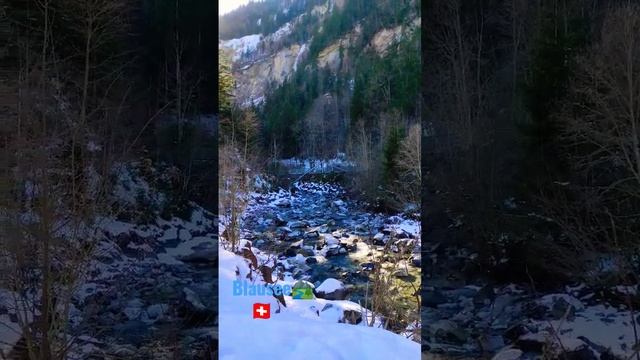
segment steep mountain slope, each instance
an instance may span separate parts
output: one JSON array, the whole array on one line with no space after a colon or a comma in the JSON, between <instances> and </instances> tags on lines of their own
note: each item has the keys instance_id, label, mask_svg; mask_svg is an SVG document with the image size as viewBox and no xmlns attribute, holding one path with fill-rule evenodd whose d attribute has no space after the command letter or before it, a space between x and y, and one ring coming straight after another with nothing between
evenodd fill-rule
<instances>
[{"instance_id":1,"label":"steep mountain slope","mask_svg":"<svg viewBox=\"0 0 640 360\"><path fill-rule=\"evenodd\" d=\"M235 101L240 108L257 107L263 120L269 142L279 142L285 155L323 156L328 154L309 154L305 146L309 141L302 136L312 119L308 119L314 102L323 95L328 94L338 97L337 105L331 116L343 123L345 132L350 119L354 121L351 99L359 81L364 85L366 75L378 66L390 75L394 71L420 71L401 66L395 69L384 61L391 57L403 59L407 57L397 53L404 44L417 54L419 49L417 30L420 24L419 4L415 1L396 1L330 0L324 1L267 1L263 3L252 3L220 18L221 36L239 35L234 38L221 38L219 46L232 61L233 74L236 80ZM402 93L400 84L390 85L391 91L378 84L365 84L370 87L381 87L380 95L386 98L380 111L389 111L393 109L392 97ZM234 32L229 31L233 22L244 21L245 26ZM271 19L271 23L278 24L277 28L264 26L265 19ZM399 110L415 115L415 107ZM338 146L344 151L344 142Z\"/></svg>"}]
</instances>

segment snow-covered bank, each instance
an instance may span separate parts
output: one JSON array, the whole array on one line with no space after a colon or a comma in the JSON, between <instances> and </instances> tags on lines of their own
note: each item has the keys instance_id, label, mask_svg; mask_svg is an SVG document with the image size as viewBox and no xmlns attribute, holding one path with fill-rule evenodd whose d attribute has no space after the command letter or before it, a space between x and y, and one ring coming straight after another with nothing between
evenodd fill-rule
<instances>
[{"instance_id":1,"label":"snow-covered bank","mask_svg":"<svg viewBox=\"0 0 640 360\"><path fill-rule=\"evenodd\" d=\"M246 259L220 248L219 293L220 315L220 360L262 359L268 354L279 357L301 356L305 358L330 359L420 359L420 344L381 328L366 326L363 321L358 325L338 323L346 310L362 311L358 304L348 301L334 301L322 299L304 300L295 300L288 296L284 296L287 307L279 306L278 301L272 296L233 296L232 282L237 279L245 279L249 271ZM252 307L253 303L268 303L271 307L271 319L252 319ZM279 283L292 285L296 281L291 278L287 278ZM255 249L258 258L268 256ZM262 283L262 278L255 281Z\"/></svg>"}]
</instances>

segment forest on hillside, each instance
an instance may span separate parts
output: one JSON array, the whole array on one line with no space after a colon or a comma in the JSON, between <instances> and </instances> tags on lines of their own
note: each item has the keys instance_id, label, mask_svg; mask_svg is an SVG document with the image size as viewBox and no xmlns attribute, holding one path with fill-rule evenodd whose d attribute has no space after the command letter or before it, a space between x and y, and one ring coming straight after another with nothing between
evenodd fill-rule
<instances>
[{"instance_id":1,"label":"forest on hillside","mask_svg":"<svg viewBox=\"0 0 640 360\"><path fill-rule=\"evenodd\" d=\"M220 124L225 134L233 131L244 132L255 153L270 154L259 159L264 165L267 160L297 157L321 159L328 159L342 153L355 160L361 170L351 186L363 193L369 201L383 207L399 209L408 203L418 205L420 180L419 139L420 103L414 100L419 99L421 64L419 51L420 43L419 31L409 32L381 55L372 49L370 45L378 31L408 24L421 15L414 1L378 1L375 6L369 6L367 1L345 1L343 8L330 12L320 22L314 17L302 13L289 34L276 43L285 48L293 43L303 43L306 49L296 69L282 83L272 82L266 88L264 101L258 106L238 106L231 98L234 86L233 73L237 69L228 53L221 49L220 56L221 91L222 117L231 120ZM271 3L280 10L283 5L278 2L266 2L238 8L221 19L221 38L225 27L234 24L252 24L257 13L264 17L264 7ZM338 44L339 61L337 67L320 66L318 60L323 50L331 48ZM294 2L293 9L298 9L295 4L305 3L307 11L313 8L316 2ZM235 33L238 35L261 30L257 28ZM408 198L398 201L391 200L405 194Z\"/></svg>"},{"instance_id":2,"label":"forest on hillside","mask_svg":"<svg viewBox=\"0 0 640 360\"><path fill-rule=\"evenodd\" d=\"M0 5L0 95L0 132L2 160L0 185L0 358L61 359L106 356L133 358L162 358L164 352L202 357L210 344L203 335L185 349L180 342L194 312L185 296L184 284L207 283L206 276L193 280L200 270L170 257L186 234L170 245L164 244L162 234L171 239L177 224L190 223L193 214L210 214L194 202L215 212L217 197L215 186L217 159L216 124L212 115L216 110L215 28L210 20L216 15L213 1L176 1L172 2L100 0L28 1L4 1ZM148 277L162 267L164 292L153 292L157 281ZM176 324L172 335L154 333L164 320ZM213 323L212 313L203 310L198 316L205 323ZM188 279L181 284L166 278L179 273Z\"/></svg>"},{"instance_id":3,"label":"forest on hillside","mask_svg":"<svg viewBox=\"0 0 640 360\"><path fill-rule=\"evenodd\" d=\"M640 104L640 41L640 4L634 1L596 1L582 0L538 1L430 1L423 28L424 95L423 124L428 129L423 142L425 164L424 223L425 249L433 259L430 281L436 289L429 292L423 314L439 320L452 318L435 310L437 305L448 302L449 289L472 284L482 288L473 296L475 307L466 308L472 316L491 311L490 323L466 322L462 314L444 328L443 323L434 324L426 339L428 350L451 354L463 351L470 356L495 353L508 344L511 358L543 353L546 358L614 358L632 358L638 343L635 315L640 301L635 290L638 285L638 245L640 206L640 125L637 114ZM474 344L453 335L446 339L443 333L467 334L479 341ZM604 333L616 334L617 341L606 340ZM481 305L485 298L491 306Z\"/></svg>"}]
</instances>

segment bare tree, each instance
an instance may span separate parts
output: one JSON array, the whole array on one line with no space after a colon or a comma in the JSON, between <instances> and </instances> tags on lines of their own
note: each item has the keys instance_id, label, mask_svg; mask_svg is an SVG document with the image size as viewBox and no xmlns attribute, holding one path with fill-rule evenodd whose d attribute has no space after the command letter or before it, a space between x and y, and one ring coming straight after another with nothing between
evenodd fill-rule
<instances>
[{"instance_id":1,"label":"bare tree","mask_svg":"<svg viewBox=\"0 0 640 360\"><path fill-rule=\"evenodd\" d=\"M93 141L106 124L120 113L121 107L110 107L109 90L120 77L122 67L114 66L108 75L113 76L110 84L97 93L95 84L105 79L96 77L95 69L112 59L97 59L96 52L122 30L122 4L114 1L70 0L62 5L44 0L38 2L40 23L34 22L22 41L18 41L20 56L18 75L18 104L14 131L5 139L9 172L3 175L3 202L0 211L0 252L2 271L0 287L10 290L11 299L8 305L17 316L20 337L8 357L31 359L65 359L75 342L68 325L72 298L76 293L93 250L97 215L105 214L111 153L106 145ZM71 55L61 56L54 46L61 36L53 32L54 19L62 26L68 26L81 36L81 43ZM77 77L79 67L81 76Z\"/></svg>"},{"instance_id":2,"label":"bare tree","mask_svg":"<svg viewBox=\"0 0 640 360\"><path fill-rule=\"evenodd\" d=\"M565 242L550 245L556 247L561 264L571 265L570 271L582 274L592 281L604 280L589 278L594 272L579 272L593 267L601 256L613 257L618 266L618 274L623 278L634 271L630 258L638 252L637 239L640 232L638 225L640 209L640 121L638 114L640 107L640 18L640 6L633 4L608 9L597 40L589 51L579 58L568 101L556 117L564 127L562 138L565 142L568 156L575 165L576 175L573 183L558 184L558 190L552 194L544 194L545 203L550 215L561 228L566 238Z\"/></svg>"}]
</instances>

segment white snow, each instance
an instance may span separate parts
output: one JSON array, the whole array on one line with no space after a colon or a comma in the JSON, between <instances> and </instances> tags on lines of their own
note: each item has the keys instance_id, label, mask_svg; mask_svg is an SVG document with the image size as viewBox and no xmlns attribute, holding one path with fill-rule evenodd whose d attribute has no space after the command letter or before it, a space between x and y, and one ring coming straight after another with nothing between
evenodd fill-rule
<instances>
[{"instance_id":1,"label":"white snow","mask_svg":"<svg viewBox=\"0 0 640 360\"><path fill-rule=\"evenodd\" d=\"M220 314L219 335L219 358L224 360L255 359L265 358L265 354L272 354L281 357L301 356L305 358L311 356L318 359L416 359L420 358L420 344L381 328L378 321L372 327L365 326L365 321L370 319L369 312L353 302L347 301L331 301L323 299L295 300L285 295L286 307L281 306L273 296L233 296L233 280L246 279L249 269L245 259L226 250L219 248L219 310ZM344 310L364 311L363 320L358 326L339 322ZM269 303L271 310L271 319L252 319L253 303ZM281 285L288 284L292 286L295 282L290 276L283 281L277 281ZM259 262L267 256L254 249Z\"/></svg>"},{"instance_id":2,"label":"white snow","mask_svg":"<svg viewBox=\"0 0 640 360\"><path fill-rule=\"evenodd\" d=\"M287 22L286 24L281 27L272 34L271 33L270 38L273 40L278 40L286 36L292 32L292 27L290 22Z\"/></svg>"},{"instance_id":3,"label":"white snow","mask_svg":"<svg viewBox=\"0 0 640 360\"><path fill-rule=\"evenodd\" d=\"M263 36L262 34L254 34L250 35L247 35L243 37L229 40L221 42L221 46L232 49L234 52L233 58L232 58L234 62L245 56L246 56L256 51L258 44L262 40Z\"/></svg>"},{"instance_id":4,"label":"white snow","mask_svg":"<svg viewBox=\"0 0 640 360\"><path fill-rule=\"evenodd\" d=\"M327 279L323 281L321 285L316 289L318 292L331 293L344 287L344 284L340 281L336 279L332 278L327 278Z\"/></svg>"},{"instance_id":5,"label":"white snow","mask_svg":"<svg viewBox=\"0 0 640 360\"><path fill-rule=\"evenodd\" d=\"M323 234L324 239L327 245L335 245L339 244L339 240L334 237L333 235L329 234Z\"/></svg>"},{"instance_id":6,"label":"white snow","mask_svg":"<svg viewBox=\"0 0 640 360\"><path fill-rule=\"evenodd\" d=\"M421 233L421 225L420 221L408 219L406 219L399 215L390 218L391 221L395 222L395 224L388 225L387 228L395 231L396 233L402 231L406 233L411 234L416 238L419 238Z\"/></svg>"}]
</instances>

